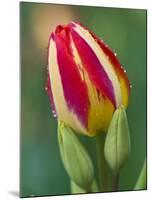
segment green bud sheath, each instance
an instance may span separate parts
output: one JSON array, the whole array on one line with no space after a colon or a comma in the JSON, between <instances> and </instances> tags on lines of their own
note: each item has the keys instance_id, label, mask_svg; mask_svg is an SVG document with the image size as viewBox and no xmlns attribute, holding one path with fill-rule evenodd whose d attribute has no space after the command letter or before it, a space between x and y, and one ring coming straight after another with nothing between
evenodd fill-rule
<instances>
[{"instance_id":1,"label":"green bud sheath","mask_svg":"<svg viewBox=\"0 0 151 200\"><path fill-rule=\"evenodd\" d=\"M59 122L58 125L58 136L60 152L63 163L66 170L66 171L71 179L80 187L86 191L88 192L91 190L91 186L94 179L94 175L93 166L89 156L85 149L80 142L75 134L72 129L67 126L62 122Z\"/></svg>"},{"instance_id":2,"label":"green bud sheath","mask_svg":"<svg viewBox=\"0 0 151 200\"><path fill-rule=\"evenodd\" d=\"M76 186L76 182L75 184L72 180L71 183L71 188L72 194L79 194L86 193L88 192L78 186L77 184ZM95 192L99 192L98 187L96 181L97 180L93 180L93 181L92 185L90 189L91 189L90 192L97 193Z\"/></svg>"},{"instance_id":3,"label":"green bud sheath","mask_svg":"<svg viewBox=\"0 0 151 200\"><path fill-rule=\"evenodd\" d=\"M108 132L106 138L104 150L106 160L115 175L119 173L120 170L123 166L127 160L130 153L130 139L128 123L126 113L123 105L115 111L112 119L109 126Z\"/></svg>"}]
</instances>

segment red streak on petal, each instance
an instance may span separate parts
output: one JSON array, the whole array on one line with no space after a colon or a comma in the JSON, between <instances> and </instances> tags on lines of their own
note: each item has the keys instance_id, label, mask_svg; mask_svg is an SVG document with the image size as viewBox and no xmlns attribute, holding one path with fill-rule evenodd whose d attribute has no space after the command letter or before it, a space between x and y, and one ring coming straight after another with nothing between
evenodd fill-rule
<instances>
[{"instance_id":1,"label":"red streak on petal","mask_svg":"<svg viewBox=\"0 0 151 200\"><path fill-rule=\"evenodd\" d=\"M128 77L124 71L124 70L119 61L117 57L118 56L115 56L114 52L101 40L95 36L95 35L91 33L91 34L95 39L96 41L102 49L106 55L108 55L111 62L113 66L115 71L117 72L118 77L119 77L123 78L126 84L127 89L128 91L128 95L130 92L130 83Z\"/></svg>"},{"instance_id":2,"label":"red streak on petal","mask_svg":"<svg viewBox=\"0 0 151 200\"><path fill-rule=\"evenodd\" d=\"M89 32L91 35L95 40L104 52L107 56L108 55L109 58L119 78L122 78L125 82L126 87L128 92L128 96L130 92L130 83L127 75L124 71L124 70L119 61L117 57L111 49L112 48L110 48L99 38L92 32L80 23L76 23L79 25ZM75 25L71 23L70 22L70 26L74 27Z\"/></svg>"},{"instance_id":3,"label":"red streak on petal","mask_svg":"<svg viewBox=\"0 0 151 200\"><path fill-rule=\"evenodd\" d=\"M74 61L72 53L70 37L68 31L69 29L65 27L59 27L59 30L57 27L56 33L54 39L56 44L57 52L57 58L59 69L61 79L63 88L64 95L69 109L75 113L79 119L80 122L86 127L87 127L88 121L88 112L89 104L88 93L86 85L84 81L82 81L78 68L78 67Z\"/></svg>"},{"instance_id":4,"label":"red streak on petal","mask_svg":"<svg viewBox=\"0 0 151 200\"><path fill-rule=\"evenodd\" d=\"M95 54L93 50L88 44L71 26L71 28L70 32L72 36L73 40L79 54L83 64L85 68L89 75L90 80L91 80L98 90L111 101L114 106L115 107L116 107L116 103L114 91L112 84L112 83L109 78L100 62Z\"/></svg>"},{"instance_id":5,"label":"red streak on petal","mask_svg":"<svg viewBox=\"0 0 151 200\"><path fill-rule=\"evenodd\" d=\"M88 31L98 44L104 52L107 56L108 55L111 62L119 78L121 78L125 81L126 89L127 87L128 96L130 92L130 83L127 75L124 71L124 70L119 61L117 57L111 49L112 48L110 48L99 38L92 32L86 27L82 25L82 24L78 22L73 22L75 23L75 24L72 24L74 23L69 23L68 27L69 26L74 28L76 23L83 28Z\"/></svg>"}]
</instances>

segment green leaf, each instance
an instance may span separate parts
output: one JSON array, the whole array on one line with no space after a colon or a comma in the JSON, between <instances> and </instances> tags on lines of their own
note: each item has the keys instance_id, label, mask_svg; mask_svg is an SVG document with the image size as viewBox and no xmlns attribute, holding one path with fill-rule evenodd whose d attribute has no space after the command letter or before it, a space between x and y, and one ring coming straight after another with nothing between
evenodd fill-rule
<instances>
[{"instance_id":1,"label":"green leaf","mask_svg":"<svg viewBox=\"0 0 151 200\"><path fill-rule=\"evenodd\" d=\"M111 169L113 170L114 174L120 173L119 172L122 167L123 167L127 160L129 156L130 152L130 137L128 123L126 114L125 110L126 109L122 106L115 111L113 117L109 126L108 132L106 137L104 150L105 158Z\"/></svg>"},{"instance_id":2,"label":"green leaf","mask_svg":"<svg viewBox=\"0 0 151 200\"><path fill-rule=\"evenodd\" d=\"M134 189L135 190L139 190L148 188L147 187L147 169L146 158L143 165L143 166L137 181L135 186Z\"/></svg>"},{"instance_id":3,"label":"green leaf","mask_svg":"<svg viewBox=\"0 0 151 200\"><path fill-rule=\"evenodd\" d=\"M66 171L72 180L80 187L86 191L89 191L91 187L94 177L94 172L92 163L90 158L87 152L83 146L78 139L76 135L71 128L70 128L62 122L59 122L58 127L58 136L60 151L61 157Z\"/></svg>"}]
</instances>

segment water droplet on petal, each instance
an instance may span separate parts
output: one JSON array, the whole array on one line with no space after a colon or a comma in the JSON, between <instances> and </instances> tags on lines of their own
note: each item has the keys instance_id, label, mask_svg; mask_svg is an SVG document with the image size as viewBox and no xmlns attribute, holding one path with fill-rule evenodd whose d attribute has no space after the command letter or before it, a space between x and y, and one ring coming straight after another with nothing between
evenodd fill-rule
<instances>
[{"instance_id":1,"label":"water droplet on petal","mask_svg":"<svg viewBox=\"0 0 151 200\"><path fill-rule=\"evenodd\" d=\"M114 55L117 56L117 53L115 51Z\"/></svg>"},{"instance_id":2,"label":"water droplet on petal","mask_svg":"<svg viewBox=\"0 0 151 200\"><path fill-rule=\"evenodd\" d=\"M58 116L55 114L52 115L56 118Z\"/></svg>"},{"instance_id":3,"label":"water droplet on petal","mask_svg":"<svg viewBox=\"0 0 151 200\"><path fill-rule=\"evenodd\" d=\"M54 110L52 110L52 113L55 118L57 117L56 111Z\"/></svg>"},{"instance_id":4,"label":"water droplet on petal","mask_svg":"<svg viewBox=\"0 0 151 200\"><path fill-rule=\"evenodd\" d=\"M49 88L45 87L45 91L49 90L47 89Z\"/></svg>"},{"instance_id":5,"label":"water droplet on petal","mask_svg":"<svg viewBox=\"0 0 151 200\"><path fill-rule=\"evenodd\" d=\"M126 70L124 68L124 73L126 73Z\"/></svg>"}]
</instances>

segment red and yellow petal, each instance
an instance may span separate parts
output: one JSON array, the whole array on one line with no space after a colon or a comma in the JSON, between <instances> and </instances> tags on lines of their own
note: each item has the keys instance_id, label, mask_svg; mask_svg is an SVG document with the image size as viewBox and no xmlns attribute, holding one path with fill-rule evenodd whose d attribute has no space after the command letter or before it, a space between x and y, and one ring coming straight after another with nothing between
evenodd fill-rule
<instances>
[{"instance_id":1,"label":"red and yellow petal","mask_svg":"<svg viewBox=\"0 0 151 200\"><path fill-rule=\"evenodd\" d=\"M85 82L82 82L81 77L78 70L76 65L73 60L68 48L64 42L62 36L61 38L59 34L54 34L54 36L50 39L49 50L49 57L48 64L50 80L50 83L52 91L53 98L58 118L63 121L74 129L78 132L82 133L87 134L87 114L88 110L89 102L87 91L87 86L86 88Z\"/></svg>"},{"instance_id":2,"label":"red and yellow petal","mask_svg":"<svg viewBox=\"0 0 151 200\"><path fill-rule=\"evenodd\" d=\"M116 55L111 49L111 47L110 49L108 45L107 45L99 38L93 33L85 27L84 28L81 24L77 23L81 26L87 31L89 32L94 39L98 44L108 58L110 63L111 63L113 68L115 71L119 81L121 89L122 97L122 102L125 107L127 107L128 103L128 101L130 93L130 84L127 74L124 72L126 72L120 63Z\"/></svg>"}]
</instances>

